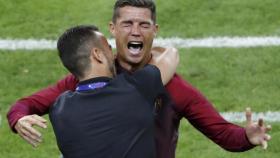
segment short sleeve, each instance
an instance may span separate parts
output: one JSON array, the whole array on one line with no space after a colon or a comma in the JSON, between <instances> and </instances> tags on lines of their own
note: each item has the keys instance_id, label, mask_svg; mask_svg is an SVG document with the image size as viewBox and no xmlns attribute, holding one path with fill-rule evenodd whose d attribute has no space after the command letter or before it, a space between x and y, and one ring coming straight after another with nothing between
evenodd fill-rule
<instances>
[{"instance_id":1,"label":"short sleeve","mask_svg":"<svg viewBox=\"0 0 280 158\"><path fill-rule=\"evenodd\" d=\"M160 95L164 94L165 90L164 85L163 87L160 71L156 66L152 65L146 65L145 67L141 69L136 71L130 75L128 76L128 80L130 80L132 84L136 87L143 96L149 100L149 101L154 102L156 98Z\"/></svg>"}]
</instances>

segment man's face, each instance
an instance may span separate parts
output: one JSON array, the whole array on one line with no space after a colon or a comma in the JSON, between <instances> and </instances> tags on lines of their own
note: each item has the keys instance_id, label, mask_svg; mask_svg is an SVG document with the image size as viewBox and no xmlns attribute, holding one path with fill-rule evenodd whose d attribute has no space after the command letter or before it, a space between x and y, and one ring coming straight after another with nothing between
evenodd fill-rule
<instances>
[{"instance_id":1,"label":"man's face","mask_svg":"<svg viewBox=\"0 0 280 158\"><path fill-rule=\"evenodd\" d=\"M100 37L101 44L103 47L103 52L107 60L108 69L110 73L111 73L113 77L116 75L115 65L114 63L115 59L114 61L114 56L112 50L112 49L107 40L104 36L103 34L99 33L98 33Z\"/></svg>"},{"instance_id":2,"label":"man's face","mask_svg":"<svg viewBox=\"0 0 280 158\"><path fill-rule=\"evenodd\" d=\"M151 11L146 8L140 8L128 6L124 6L126 7L119 8L119 16L117 18L115 23L110 22L110 31L115 38L116 42L117 52L117 56L118 60L122 66L127 64L133 66L137 67L146 64L149 60L151 56L150 52L152 46L153 40L157 32L158 27L152 20L151 15Z\"/></svg>"}]
</instances>

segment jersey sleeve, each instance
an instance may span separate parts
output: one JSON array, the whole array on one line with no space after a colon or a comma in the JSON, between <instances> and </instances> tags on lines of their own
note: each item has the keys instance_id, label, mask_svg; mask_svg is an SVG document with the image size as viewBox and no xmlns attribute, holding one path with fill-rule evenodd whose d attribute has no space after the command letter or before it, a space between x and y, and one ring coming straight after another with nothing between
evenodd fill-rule
<instances>
[{"instance_id":1,"label":"jersey sleeve","mask_svg":"<svg viewBox=\"0 0 280 158\"><path fill-rule=\"evenodd\" d=\"M168 92L175 104L175 108L178 113L179 114L184 117L197 129L210 139L220 146L226 150L234 152L246 151L254 147L248 140L246 134L245 129L242 127L227 121L222 117L211 103L195 88L190 84L182 79L179 75L175 74L171 81L167 84L166 88Z\"/></svg>"},{"instance_id":2,"label":"jersey sleeve","mask_svg":"<svg viewBox=\"0 0 280 158\"><path fill-rule=\"evenodd\" d=\"M7 114L7 118L10 126L13 131L15 132L14 127L17 121L22 117L28 115L36 114L41 115L48 113L50 107L55 101L58 96L62 93L68 90L74 90L78 82L78 81L72 74L66 76L66 77L59 81L55 84L39 91L27 97L22 98L15 102L11 107Z\"/></svg>"},{"instance_id":3,"label":"jersey sleeve","mask_svg":"<svg viewBox=\"0 0 280 158\"><path fill-rule=\"evenodd\" d=\"M129 77L132 82L142 95L147 99L152 102L154 102L157 97L164 94L165 90L163 85L162 82L160 71L156 66L152 65L147 65L142 69L138 70L130 75Z\"/></svg>"}]
</instances>

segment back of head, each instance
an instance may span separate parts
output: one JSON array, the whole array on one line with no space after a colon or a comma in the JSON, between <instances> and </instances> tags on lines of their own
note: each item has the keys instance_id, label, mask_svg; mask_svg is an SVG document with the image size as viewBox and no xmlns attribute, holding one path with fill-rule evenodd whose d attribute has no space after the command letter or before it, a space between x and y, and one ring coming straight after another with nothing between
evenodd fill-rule
<instances>
[{"instance_id":1,"label":"back of head","mask_svg":"<svg viewBox=\"0 0 280 158\"><path fill-rule=\"evenodd\" d=\"M95 47L99 47L100 43L97 34L96 36L96 32L99 29L95 26L91 26L81 25L80 26L76 26L71 28L67 30L60 36L58 41L57 44L58 53L61 60L63 64L75 77L79 78L83 78L90 65L90 53L92 48Z\"/></svg>"},{"instance_id":2,"label":"back of head","mask_svg":"<svg viewBox=\"0 0 280 158\"><path fill-rule=\"evenodd\" d=\"M150 10L151 12L152 17L151 17L154 23L156 23L156 6L153 0L116 0L116 2L114 6L114 11L112 19L112 20L115 24L117 18L119 17L119 8L121 8L127 6L142 8L146 8Z\"/></svg>"}]
</instances>

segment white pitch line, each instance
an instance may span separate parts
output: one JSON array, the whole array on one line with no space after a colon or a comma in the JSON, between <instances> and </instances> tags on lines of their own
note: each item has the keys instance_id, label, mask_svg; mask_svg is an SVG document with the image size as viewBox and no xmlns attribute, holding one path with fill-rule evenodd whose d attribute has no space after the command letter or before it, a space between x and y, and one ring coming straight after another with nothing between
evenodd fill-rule
<instances>
[{"instance_id":1,"label":"white pitch line","mask_svg":"<svg viewBox=\"0 0 280 158\"><path fill-rule=\"evenodd\" d=\"M275 112L267 111L269 112L259 113L254 113L252 114L252 118L255 122L256 121L260 118L262 118L265 120L263 121L272 122L280 122L280 112ZM243 112L222 112L221 115L227 120L233 122L244 122L246 120L245 115L245 113Z\"/></svg>"},{"instance_id":2,"label":"white pitch line","mask_svg":"<svg viewBox=\"0 0 280 158\"><path fill-rule=\"evenodd\" d=\"M243 47L255 47L276 46L280 46L280 37L272 36L268 37L216 37L200 38L194 39L190 38L185 39L179 38L159 38L155 41L155 45L166 46L173 46L177 48L182 48L203 47L212 48L219 47L232 47L236 48Z\"/></svg>"},{"instance_id":3,"label":"white pitch line","mask_svg":"<svg viewBox=\"0 0 280 158\"><path fill-rule=\"evenodd\" d=\"M16 50L20 49L27 50L43 50L47 49L51 50L56 49L56 41L52 40L41 39L35 40L37 39L0 39L0 49L5 50Z\"/></svg>"},{"instance_id":4,"label":"white pitch line","mask_svg":"<svg viewBox=\"0 0 280 158\"><path fill-rule=\"evenodd\" d=\"M230 47L236 48L245 47L259 47L276 46L280 46L280 37L274 36L267 36L265 37L218 37L196 38L180 38L176 37L168 38L158 38L154 40L154 45L158 46L162 46L166 47L171 46L178 48L182 48L205 47L209 48ZM20 49L29 50L40 50L49 49L51 50L56 49L56 40L36 39L0 39L0 50L16 50ZM115 48L115 43L114 39L109 39L109 43Z\"/></svg>"}]
</instances>

